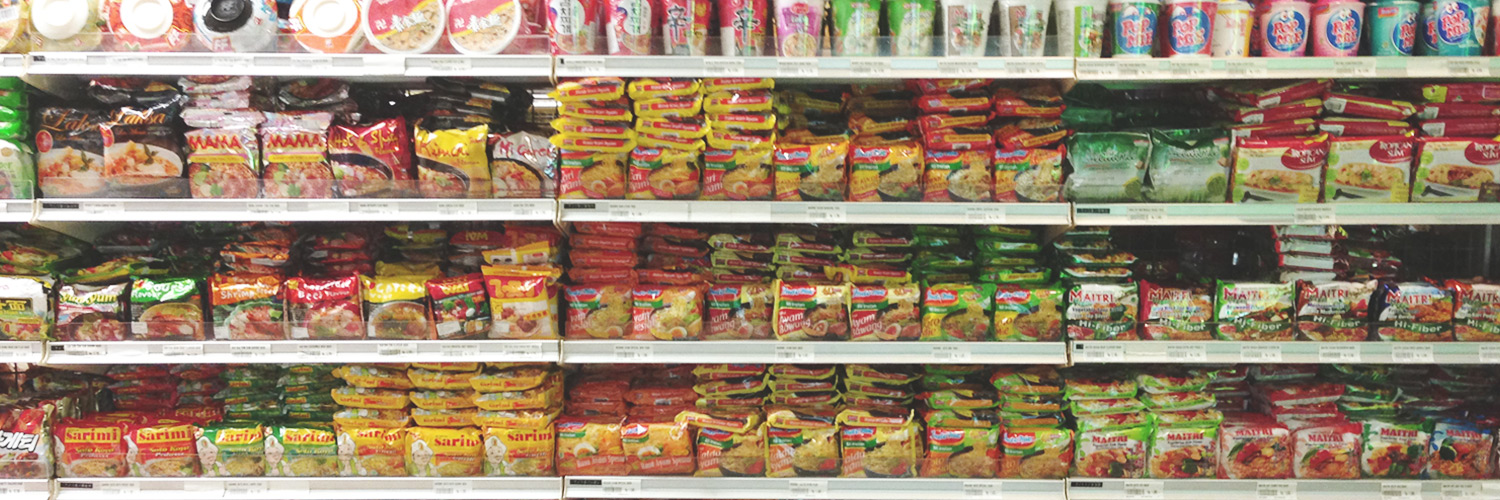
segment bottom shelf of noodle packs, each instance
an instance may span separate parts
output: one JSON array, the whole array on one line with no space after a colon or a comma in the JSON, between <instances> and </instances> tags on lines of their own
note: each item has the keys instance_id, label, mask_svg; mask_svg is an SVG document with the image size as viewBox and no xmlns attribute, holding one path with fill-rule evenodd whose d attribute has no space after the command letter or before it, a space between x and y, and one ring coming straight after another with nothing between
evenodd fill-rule
<instances>
[{"instance_id":1,"label":"bottom shelf of noodle packs","mask_svg":"<svg viewBox=\"0 0 1500 500\"><path fill-rule=\"evenodd\" d=\"M1060 500L1064 498L1062 480L893 478L780 478L568 476L566 480L565 497L572 499L596 498L725 499L766 499L811 498L880 500L889 499L915 500L926 499L986 498L1016 500Z\"/></svg>"},{"instance_id":2,"label":"bottom shelf of noodle packs","mask_svg":"<svg viewBox=\"0 0 1500 500\"><path fill-rule=\"evenodd\" d=\"M532 500L555 499L561 496L561 478L486 478L482 477L444 478L393 477L385 478L295 478L244 477L240 478L66 478L58 480L58 500L121 499L186 500L231 498L351 500L448 499L493 499Z\"/></svg>"},{"instance_id":3,"label":"bottom shelf of noodle packs","mask_svg":"<svg viewBox=\"0 0 1500 500\"><path fill-rule=\"evenodd\" d=\"M1500 490L1500 482L1471 480L1309 480L1228 480L1072 479L1067 482L1067 498L1074 500L1102 500L1153 499L1176 500L1211 498L1222 500L1267 500L1272 499L1327 500L1357 498L1398 498L1414 500L1435 500L1465 498L1493 498Z\"/></svg>"}]
</instances>

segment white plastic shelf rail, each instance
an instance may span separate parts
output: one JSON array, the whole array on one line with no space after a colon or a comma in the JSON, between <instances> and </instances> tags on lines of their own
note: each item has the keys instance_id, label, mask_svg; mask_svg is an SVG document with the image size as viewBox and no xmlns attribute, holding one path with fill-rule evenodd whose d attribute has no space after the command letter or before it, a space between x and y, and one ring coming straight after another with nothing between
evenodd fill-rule
<instances>
[{"instance_id":1,"label":"white plastic shelf rail","mask_svg":"<svg viewBox=\"0 0 1500 500\"><path fill-rule=\"evenodd\" d=\"M645 477L587 477L571 476L566 479L565 496L570 499L620 498L643 499L748 499L767 500L790 499L905 500L1000 500L1060 500L1064 499L1063 482L1058 480L934 479L793 478L789 479L763 478Z\"/></svg>"},{"instance_id":2,"label":"white plastic shelf rail","mask_svg":"<svg viewBox=\"0 0 1500 500\"><path fill-rule=\"evenodd\" d=\"M1384 480L1236 480L1210 479L1176 480L1127 479L1097 479L1069 478L1067 482L1067 499L1072 500L1336 500L1363 499L1396 500L1490 500L1500 497L1500 481Z\"/></svg>"},{"instance_id":3,"label":"white plastic shelf rail","mask_svg":"<svg viewBox=\"0 0 1500 500\"><path fill-rule=\"evenodd\" d=\"M742 341L649 342L605 340L564 341L562 359L564 363L898 363L1065 364L1067 360L1064 343L961 342L852 342L846 341L824 342Z\"/></svg>"},{"instance_id":4,"label":"white plastic shelf rail","mask_svg":"<svg viewBox=\"0 0 1500 500\"><path fill-rule=\"evenodd\" d=\"M463 478L372 477L296 478L248 477L244 478L155 478L57 479L58 488L56 500L209 500L232 499L259 500L391 500L412 499L435 500L550 500L562 498L562 478L497 478L485 477Z\"/></svg>"},{"instance_id":5,"label":"white plastic shelf rail","mask_svg":"<svg viewBox=\"0 0 1500 500\"><path fill-rule=\"evenodd\" d=\"M513 220L554 220L556 216L556 202L549 199L340 199L314 200L264 199L243 200L183 199L67 199L45 198L36 201L40 204L38 220L79 222L90 221L387 221L413 220L426 221Z\"/></svg>"},{"instance_id":6,"label":"white plastic shelf rail","mask_svg":"<svg viewBox=\"0 0 1500 500\"><path fill-rule=\"evenodd\" d=\"M559 342L551 340L396 341L362 340L358 341L204 341L53 342L49 344L45 363L61 365L112 364L239 363L369 363L392 362L557 362L559 358Z\"/></svg>"},{"instance_id":7,"label":"white plastic shelf rail","mask_svg":"<svg viewBox=\"0 0 1500 500\"><path fill-rule=\"evenodd\" d=\"M1076 364L1105 363L1350 363L1385 364L1500 364L1500 343L1478 342L1315 342L1305 341L1283 342L1183 341L1072 341L1070 349L1071 359Z\"/></svg>"}]
</instances>

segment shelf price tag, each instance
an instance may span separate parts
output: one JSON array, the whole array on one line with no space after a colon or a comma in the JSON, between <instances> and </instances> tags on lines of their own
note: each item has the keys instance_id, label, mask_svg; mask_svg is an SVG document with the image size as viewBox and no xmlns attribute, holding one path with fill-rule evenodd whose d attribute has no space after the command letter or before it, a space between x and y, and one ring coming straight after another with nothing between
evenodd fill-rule
<instances>
[{"instance_id":1,"label":"shelf price tag","mask_svg":"<svg viewBox=\"0 0 1500 500\"><path fill-rule=\"evenodd\" d=\"M815 77L819 76L819 63L817 59L813 58L782 58L777 61L776 75L779 77Z\"/></svg>"},{"instance_id":2,"label":"shelf price tag","mask_svg":"<svg viewBox=\"0 0 1500 500\"><path fill-rule=\"evenodd\" d=\"M1208 358L1206 345L1200 344L1178 344L1166 346L1166 354L1169 361L1176 362L1206 362Z\"/></svg>"},{"instance_id":3,"label":"shelf price tag","mask_svg":"<svg viewBox=\"0 0 1500 500\"><path fill-rule=\"evenodd\" d=\"M1158 64L1156 61L1138 60L1119 60L1115 62L1117 74L1122 77L1138 77L1150 75L1154 73L1152 66Z\"/></svg>"},{"instance_id":4,"label":"shelf price tag","mask_svg":"<svg viewBox=\"0 0 1500 500\"><path fill-rule=\"evenodd\" d=\"M1417 481L1406 481L1402 482L1381 482L1381 496L1382 500L1413 500L1421 498L1422 484Z\"/></svg>"},{"instance_id":5,"label":"shelf price tag","mask_svg":"<svg viewBox=\"0 0 1500 500\"><path fill-rule=\"evenodd\" d=\"M105 355L107 351L106 346L99 344L65 344L63 347L63 352L70 355L87 356L101 356Z\"/></svg>"},{"instance_id":6,"label":"shelf price tag","mask_svg":"<svg viewBox=\"0 0 1500 500\"><path fill-rule=\"evenodd\" d=\"M0 342L0 360L31 357L33 353L32 349L35 344L27 342Z\"/></svg>"},{"instance_id":7,"label":"shelf price tag","mask_svg":"<svg viewBox=\"0 0 1500 500\"><path fill-rule=\"evenodd\" d=\"M965 481L963 484L964 496L967 498L977 498L998 499L1002 498L1001 487L997 482L977 481Z\"/></svg>"},{"instance_id":8,"label":"shelf price tag","mask_svg":"<svg viewBox=\"0 0 1500 500\"><path fill-rule=\"evenodd\" d=\"M456 72L461 71L469 71L472 67L472 59L465 57L437 57L428 60L430 68L436 71Z\"/></svg>"},{"instance_id":9,"label":"shelf price tag","mask_svg":"<svg viewBox=\"0 0 1500 500\"><path fill-rule=\"evenodd\" d=\"M1006 60L1004 64L1005 71L1013 76L1035 76L1046 72L1047 68L1046 63L1042 61L1010 60Z\"/></svg>"},{"instance_id":10,"label":"shelf price tag","mask_svg":"<svg viewBox=\"0 0 1500 500\"><path fill-rule=\"evenodd\" d=\"M298 355L305 358L328 358L337 355L337 348L335 344L329 343L302 343L297 346Z\"/></svg>"},{"instance_id":11,"label":"shelf price tag","mask_svg":"<svg viewBox=\"0 0 1500 500\"><path fill-rule=\"evenodd\" d=\"M1476 482L1440 482L1442 497L1445 500L1477 499L1483 497L1480 485Z\"/></svg>"},{"instance_id":12,"label":"shelf price tag","mask_svg":"<svg viewBox=\"0 0 1500 500\"><path fill-rule=\"evenodd\" d=\"M254 62L253 56L249 55L243 55L226 54L222 55L217 55L213 56L212 61L213 66L223 68L247 68L252 66Z\"/></svg>"},{"instance_id":13,"label":"shelf price tag","mask_svg":"<svg viewBox=\"0 0 1500 500\"><path fill-rule=\"evenodd\" d=\"M607 70L606 62L604 58L598 57L580 57L568 56L563 59L564 68L570 72L579 76L595 76L604 74Z\"/></svg>"},{"instance_id":14,"label":"shelf price tag","mask_svg":"<svg viewBox=\"0 0 1500 500\"><path fill-rule=\"evenodd\" d=\"M600 486L603 494L607 496L624 496L631 497L639 495L641 488L639 479L601 479Z\"/></svg>"},{"instance_id":15,"label":"shelf price tag","mask_svg":"<svg viewBox=\"0 0 1500 500\"><path fill-rule=\"evenodd\" d=\"M774 356L777 362L782 363L790 362L793 363L810 363L814 361L815 357L813 346L795 343L791 345L784 345L778 344L774 346Z\"/></svg>"},{"instance_id":16,"label":"shelf price tag","mask_svg":"<svg viewBox=\"0 0 1500 500\"><path fill-rule=\"evenodd\" d=\"M1487 61L1482 58L1450 58L1446 60L1445 65L1448 75L1454 77L1479 77L1490 76L1490 69Z\"/></svg>"},{"instance_id":17,"label":"shelf price tag","mask_svg":"<svg viewBox=\"0 0 1500 500\"><path fill-rule=\"evenodd\" d=\"M169 343L162 346L162 354L166 356L200 356L204 354L204 346L200 343Z\"/></svg>"},{"instance_id":18,"label":"shelf price tag","mask_svg":"<svg viewBox=\"0 0 1500 500\"><path fill-rule=\"evenodd\" d=\"M13 481L0 481L0 495L20 495L22 491L26 491L26 485L24 484Z\"/></svg>"},{"instance_id":19,"label":"shelf price tag","mask_svg":"<svg viewBox=\"0 0 1500 500\"><path fill-rule=\"evenodd\" d=\"M941 60L937 62L937 69L939 74L948 77L975 75L979 73L979 60L968 59L970 60Z\"/></svg>"},{"instance_id":20,"label":"shelf price tag","mask_svg":"<svg viewBox=\"0 0 1500 500\"><path fill-rule=\"evenodd\" d=\"M1428 344L1415 344L1411 345L1401 344L1394 344L1392 347L1392 361L1399 363L1434 363L1434 349L1432 345Z\"/></svg>"},{"instance_id":21,"label":"shelf price tag","mask_svg":"<svg viewBox=\"0 0 1500 500\"><path fill-rule=\"evenodd\" d=\"M129 55L111 55L106 60L106 64L110 66L144 66L148 64L147 56L140 54L131 54Z\"/></svg>"},{"instance_id":22,"label":"shelf price tag","mask_svg":"<svg viewBox=\"0 0 1500 500\"><path fill-rule=\"evenodd\" d=\"M381 343L376 345L376 353L381 356L396 356L415 355L418 351L416 344L406 343Z\"/></svg>"},{"instance_id":23,"label":"shelf price tag","mask_svg":"<svg viewBox=\"0 0 1500 500\"><path fill-rule=\"evenodd\" d=\"M1079 361L1108 363L1117 362L1124 362L1126 357L1126 345L1106 342L1092 342L1081 344L1075 344L1073 352Z\"/></svg>"},{"instance_id":24,"label":"shelf price tag","mask_svg":"<svg viewBox=\"0 0 1500 500\"><path fill-rule=\"evenodd\" d=\"M827 497L828 493L828 485L827 480L813 479L788 480L788 490L792 498L820 498Z\"/></svg>"},{"instance_id":25,"label":"shelf price tag","mask_svg":"<svg viewBox=\"0 0 1500 500\"><path fill-rule=\"evenodd\" d=\"M440 215L449 216L469 216L477 214L478 208L476 202L440 202L436 204L436 210Z\"/></svg>"},{"instance_id":26,"label":"shelf price tag","mask_svg":"<svg viewBox=\"0 0 1500 500\"><path fill-rule=\"evenodd\" d=\"M744 76L745 72L744 60L740 58L709 58L703 60L704 74L711 77L740 77Z\"/></svg>"},{"instance_id":27,"label":"shelf price tag","mask_svg":"<svg viewBox=\"0 0 1500 500\"><path fill-rule=\"evenodd\" d=\"M1297 483L1292 481L1258 481L1256 491L1257 500L1295 500L1297 497Z\"/></svg>"},{"instance_id":28,"label":"shelf price tag","mask_svg":"<svg viewBox=\"0 0 1500 500\"><path fill-rule=\"evenodd\" d=\"M1169 70L1173 76L1180 77L1201 77L1206 76L1211 72L1213 63L1211 60L1201 60L1184 59L1180 60L1172 60L1168 61Z\"/></svg>"},{"instance_id":29,"label":"shelf price tag","mask_svg":"<svg viewBox=\"0 0 1500 500\"><path fill-rule=\"evenodd\" d=\"M266 201L251 201L246 203L245 208L247 212L254 214L282 214L288 212L288 206L286 202Z\"/></svg>"},{"instance_id":30,"label":"shelf price tag","mask_svg":"<svg viewBox=\"0 0 1500 500\"><path fill-rule=\"evenodd\" d=\"M845 206L835 203L808 203L805 208L806 222L811 223L843 223L847 222L847 212Z\"/></svg>"},{"instance_id":31,"label":"shelf price tag","mask_svg":"<svg viewBox=\"0 0 1500 500\"><path fill-rule=\"evenodd\" d=\"M437 495L443 496L466 495L471 493L473 489L473 480L433 480L433 493Z\"/></svg>"},{"instance_id":32,"label":"shelf price tag","mask_svg":"<svg viewBox=\"0 0 1500 500\"><path fill-rule=\"evenodd\" d=\"M1374 77L1376 74L1376 66L1374 58L1343 58L1332 61L1334 75L1342 77Z\"/></svg>"},{"instance_id":33,"label":"shelf price tag","mask_svg":"<svg viewBox=\"0 0 1500 500\"><path fill-rule=\"evenodd\" d=\"M617 361L630 362L643 362L652 360L654 357L654 348L650 345L624 344L614 345L614 357Z\"/></svg>"},{"instance_id":34,"label":"shelf price tag","mask_svg":"<svg viewBox=\"0 0 1500 500\"><path fill-rule=\"evenodd\" d=\"M351 202L350 206L351 212L362 214L387 215L399 213L399 207L397 203L393 202Z\"/></svg>"},{"instance_id":35,"label":"shelf price tag","mask_svg":"<svg viewBox=\"0 0 1500 500\"><path fill-rule=\"evenodd\" d=\"M96 492L109 495L135 495L140 493L140 483L136 481L121 480L123 481L98 481L92 483L92 489Z\"/></svg>"},{"instance_id":36,"label":"shelf price tag","mask_svg":"<svg viewBox=\"0 0 1500 500\"><path fill-rule=\"evenodd\" d=\"M78 208L84 212L93 215L111 213L120 213L125 211L123 202L115 201L91 201L87 202L78 202Z\"/></svg>"},{"instance_id":37,"label":"shelf price tag","mask_svg":"<svg viewBox=\"0 0 1500 500\"><path fill-rule=\"evenodd\" d=\"M851 76L860 77L886 77L890 76L892 69L889 61L879 59L861 60L850 60L850 70Z\"/></svg>"},{"instance_id":38,"label":"shelf price tag","mask_svg":"<svg viewBox=\"0 0 1500 500\"><path fill-rule=\"evenodd\" d=\"M966 221L971 223L984 224L1004 224L1006 221L1006 211L1004 206L975 205L965 207L964 211Z\"/></svg>"},{"instance_id":39,"label":"shelf price tag","mask_svg":"<svg viewBox=\"0 0 1500 500\"><path fill-rule=\"evenodd\" d=\"M266 494L270 488L267 480L229 480L224 481L224 498L246 497Z\"/></svg>"},{"instance_id":40,"label":"shelf price tag","mask_svg":"<svg viewBox=\"0 0 1500 500\"><path fill-rule=\"evenodd\" d=\"M1115 60L1077 60L1076 65L1076 70L1080 77L1111 77L1119 75L1118 68L1115 64Z\"/></svg>"},{"instance_id":41,"label":"shelf price tag","mask_svg":"<svg viewBox=\"0 0 1500 500\"><path fill-rule=\"evenodd\" d=\"M1132 206L1126 208L1126 220L1132 222L1159 223L1163 223L1167 221L1168 216L1166 207L1140 207Z\"/></svg>"},{"instance_id":42,"label":"shelf price tag","mask_svg":"<svg viewBox=\"0 0 1500 500\"><path fill-rule=\"evenodd\" d=\"M1293 218L1294 224L1303 224L1326 225L1336 224L1336 214L1335 207L1328 205L1299 205L1294 208Z\"/></svg>"},{"instance_id":43,"label":"shelf price tag","mask_svg":"<svg viewBox=\"0 0 1500 500\"><path fill-rule=\"evenodd\" d=\"M480 346L475 343L444 343L439 346L439 350L442 357L449 358L477 358L480 353Z\"/></svg>"},{"instance_id":44,"label":"shelf price tag","mask_svg":"<svg viewBox=\"0 0 1500 500\"><path fill-rule=\"evenodd\" d=\"M548 217L550 213L548 209L552 207L552 203L529 201L518 201L510 203L510 210L512 217L519 218L527 218Z\"/></svg>"},{"instance_id":45,"label":"shelf price tag","mask_svg":"<svg viewBox=\"0 0 1500 500\"><path fill-rule=\"evenodd\" d=\"M1479 345L1477 350L1478 354L1479 362L1489 364L1500 363L1500 344L1487 344L1483 345Z\"/></svg>"},{"instance_id":46,"label":"shelf price tag","mask_svg":"<svg viewBox=\"0 0 1500 500\"><path fill-rule=\"evenodd\" d=\"M1267 75L1268 71L1266 63L1263 61L1251 59L1231 59L1225 61L1226 65L1226 70L1231 76L1248 77L1262 77Z\"/></svg>"},{"instance_id":47,"label":"shelf price tag","mask_svg":"<svg viewBox=\"0 0 1500 500\"><path fill-rule=\"evenodd\" d=\"M647 212L645 208L638 204L630 203L611 202L608 206L611 219L626 221L641 219L645 217Z\"/></svg>"},{"instance_id":48,"label":"shelf price tag","mask_svg":"<svg viewBox=\"0 0 1500 500\"><path fill-rule=\"evenodd\" d=\"M1240 362L1255 363L1278 363L1282 361L1282 347L1278 344L1266 344L1248 343L1241 345L1240 354Z\"/></svg>"},{"instance_id":49,"label":"shelf price tag","mask_svg":"<svg viewBox=\"0 0 1500 500\"><path fill-rule=\"evenodd\" d=\"M1125 481L1123 485L1124 498L1127 500L1160 500L1164 498L1164 483L1161 481Z\"/></svg>"},{"instance_id":50,"label":"shelf price tag","mask_svg":"<svg viewBox=\"0 0 1500 500\"><path fill-rule=\"evenodd\" d=\"M232 357L239 358L256 358L270 356L272 351L270 343L256 342L249 343L241 342L234 342L229 347L229 352Z\"/></svg>"},{"instance_id":51,"label":"shelf price tag","mask_svg":"<svg viewBox=\"0 0 1500 500\"><path fill-rule=\"evenodd\" d=\"M521 342L519 343L511 343L501 344L498 354L502 359L524 361L539 361L544 359L544 353L543 344L539 342Z\"/></svg>"},{"instance_id":52,"label":"shelf price tag","mask_svg":"<svg viewBox=\"0 0 1500 500\"><path fill-rule=\"evenodd\" d=\"M934 362L941 363L967 363L971 361L972 357L972 353L969 346L959 345L940 345L931 347L931 356Z\"/></svg>"},{"instance_id":53,"label":"shelf price tag","mask_svg":"<svg viewBox=\"0 0 1500 500\"><path fill-rule=\"evenodd\" d=\"M312 69L330 69L334 66L332 56L295 55L290 58L291 65L294 67Z\"/></svg>"},{"instance_id":54,"label":"shelf price tag","mask_svg":"<svg viewBox=\"0 0 1500 500\"><path fill-rule=\"evenodd\" d=\"M1357 363L1361 362L1361 346L1354 344L1349 344L1333 343L1333 344L1318 345L1318 361L1321 363Z\"/></svg>"}]
</instances>

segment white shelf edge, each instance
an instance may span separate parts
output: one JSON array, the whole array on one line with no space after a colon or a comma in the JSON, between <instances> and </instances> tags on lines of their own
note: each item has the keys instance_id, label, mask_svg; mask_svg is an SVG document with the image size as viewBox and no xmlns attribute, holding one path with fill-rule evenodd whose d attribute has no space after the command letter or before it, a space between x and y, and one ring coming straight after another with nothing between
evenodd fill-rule
<instances>
[{"instance_id":1,"label":"white shelf edge","mask_svg":"<svg viewBox=\"0 0 1500 500\"><path fill-rule=\"evenodd\" d=\"M0 341L0 363L25 363L38 364L43 362L46 350L44 342L36 341Z\"/></svg>"},{"instance_id":2,"label":"white shelf edge","mask_svg":"<svg viewBox=\"0 0 1500 500\"><path fill-rule=\"evenodd\" d=\"M559 343L555 340L446 340L432 341L361 340L357 341L190 341L57 342L49 343L44 364L66 365L114 364L123 363L156 364L179 363L367 363L390 362L557 362L559 358Z\"/></svg>"},{"instance_id":3,"label":"white shelf edge","mask_svg":"<svg viewBox=\"0 0 1500 500\"><path fill-rule=\"evenodd\" d=\"M727 201L599 200L559 200L560 219L565 222L598 221L688 222L709 223L831 223L894 224L999 224L1022 225L1067 225L1071 219L1071 206L1066 203L945 203L899 202L866 203L852 202Z\"/></svg>"},{"instance_id":4,"label":"white shelf edge","mask_svg":"<svg viewBox=\"0 0 1500 500\"><path fill-rule=\"evenodd\" d=\"M571 499L614 498L650 499L747 499L770 500L802 498L814 498L840 500L1000 500L1064 500L1064 485L1062 480L943 479L923 478L901 479L814 478L634 477L569 476L566 481L565 497Z\"/></svg>"},{"instance_id":5,"label":"white shelf edge","mask_svg":"<svg viewBox=\"0 0 1500 500\"><path fill-rule=\"evenodd\" d=\"M1333 342L1294 341L1290 342L1182 341L1071 341L1069 347L1070 359L1077 364L1118 363L1280 363L1301 364L1324 363L1386 364L1500 364L1500 343L1488 342L1385 342L1381 341Z\"/></svg>"},{"instance_id":6,"label":"white shelf edge","mask_svg":"<svg viewBox=\"0 0 1500 500\"><path fill-rule=\"evenodd\" d=\"M689 342L606 340L563 340L561 362L578 364L599 363L876 363L899 364L928 363L1024 364L1065 364L1067 360L1065 343L985 342L852 342L848 341L808 342L765 340L741 341L693 341Z\"/></svg>"},{"instance_id":7,"label":"white shelf edge","mask_svg":"<svg viewBox=\"0 0 1500 500\"><path fill-rule=\"evenodd\" d=\"M1208 497L1217 500L1342 500L1356 498L1401 498L1407 500L1450 500L1458 498L1494 498L1500 494L1500 480L1391 480L1369 479L1347 480L1321 480L1299 479L1265 480L1188 479L1184 480L1068 478L1067 483L1067 499L1072 500L1200 500Z\"/></svg>"},{"instance_id":8,"label":"white shelf edge","mask_svg":"<svg viewBox=\"0 0 1500 500\"><path fill-rule=\"evenodd\" d=\"M501 498L520 500L554 500L562 497L562 477L465 477L443 478L405 477L342 477L320 478L247 477L240 478L61 478L56 480L59 486L56 500L184 500L217 499L272 500L398 500L402 499L461 500L476 500Z\"/></svg>"},{"instance_id":9,"label":"white shelf edge","mask_svg":"<svg viewBox=\"0 0 1500 500\"><path fill-rule=\"evenodd\" d=\"M556 216L556 201L549 199L237 199L232 200L200 199L46 198L37 200L40 207L36 218L46 221L88 222L99 221L329 221L389 221L412 220L436 221L511 220L552 221Z\"/></svg>"}]
</instances>

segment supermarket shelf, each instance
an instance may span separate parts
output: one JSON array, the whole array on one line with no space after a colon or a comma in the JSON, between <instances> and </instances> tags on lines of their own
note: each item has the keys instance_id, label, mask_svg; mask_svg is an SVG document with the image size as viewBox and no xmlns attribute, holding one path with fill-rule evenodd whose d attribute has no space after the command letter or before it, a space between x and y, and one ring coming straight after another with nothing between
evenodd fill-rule
<instances>
[{"instance_id":1,"label":"supermarket shelf","mask_svg":"<svg viewBox=\"0 0 1500 500\"><path fill-rule=\"evenodd\" d=\"M562 478L414 478L348 477L344 478L223 478L155 479L149 478L59 479L56 500L150 500L285 499L345 500L384 499L491 499L540 500L561 498Z\"/></svg>"},{"instance_id":2,"label":"supermarket shelf","mask_svg":"<svg viewBox=\"0 0 1500 500\"><path fill-rule=\"evenodd\" d=\"M45 350L44 342L16 341L0 341L0 364L7 363L42 363Z\"/></svg>"},{"instance_id":3,"label":"supermarket shelf","mask_svg":"<svg viewBox=\"0 0 1500 500\"><path fill-rule=\"evenodd\" d=\"M1488 57L1301 57L1297 58L1250 58L1216 59L1205 58L1151 59L1076 59L1076 78L1082 81L1142 81L1309 78L1482 78L1500 73L1500 58Z\"/></svg>"},{"instance_id":4,"label":"supermarket shelf","mask_svg":"<svg viewBox=\"0 0 1500 500\"><path fill-rule=\"evenodd\" d=\"M780 479L764 478L636 477L585 477L571 476L566 479L565 497L570 499L615 498L652 499L794 499L804 498L884 500L1000 499L1013 500L1060 500L1064 498L1064 482L1051 480L937 479L881 479L813 478Z\"/></svg>"},{"instance_id":5,"label":"supermarket shelf","mask_svg":"<svg viewBox=\"0 0 1500 500\"><path fill-rule=\"evenodd\" d=\"M1206 498L1217 500L1337 500L1357 498L1376 498L1410 500L1450 500L1462 498L1477 499L1494 498L1500 494L1500 481L1380 480L1237 480L1205 479L1191 480L1071 479L1067 482L1067 497L1071 500L1200 500Z\"/></svg>"},{"instance_id":6,"label":"supermarket shelf","mask_svg":"<svg viewBox=\"0 0 1500 500\"><path fill-rule=\"evenodd\" d=\"M1380 364L1500 364L1500 343L1473 342L1249 342L1215 341L1073 341L1070 347L1071 360L1076 363L1357 363Z\"/></svg>"},{"instance_id":7,"label":"supermarket shelf","mask_svg":"<svg viewBox=\"0 0 1500 500\"><path fill-rule=\"evenodd\" d=\"M1500 224L1500 205L1471 203L1386 203L1334 204L1254 204L1204 203L1200 204L1075 204L1074 209L1074 222L1079 225L1109 225L1116 226L1139 225L1250 225L1308 224L1452 224Z\"/></svg>"},{"instance_id":8,"label":"supermarket shelf","mask_svg":"<svg viewBox=\"0 0 1500 500\"><path fill-rule=\"evenodd\" d=\"M96 342L53 342L48 345L46 363L57 365L75 365L137 363L292 363L327 362L339 363L421 362L556 362L559 358L558 341L542 340L405 341L371 341L210 341L204 342L182 341Z\"/></svg>"},{"instance_id":9,"label":"supermarket shelf","mask_svg":"<svg viewBox=\"0 0 1500 500\"><path fill-rule=\"evenodd\" d=\"M756 77L826 79L872 78L945 78L966 77L1001 79L1069 79L1074 77L1073 58L1057 57L832 57L802 58L776 57L600 56L558 56L557 77L607 76L634 77Z\"/></svg>"},{"instance_id":10,"label":"supermarket shelf","mask_svg":"<svg viewBox=\"0 0 1500 500\"><path fill-rule=\"evenodd\" d=\"M51 496L51 482L46 479L2 479L0 483L0 497L9 500L49 500Z\"/></svg>"},{"instance_id":11,"label":"supermarket shelf","mask_svg":"<svg viewBox=\"0 0 1500 500\"><path fill-rule=\"evenodd\" d=\"M555 218L556 202L549 199L372 199L359 200L341 199L314 200L256 199L215 200L211 199L61 199L49 198L40 201L39 220L54 221L331 221L336 222L412 220L431 221L456 220L551 220Z\"/></svg>"},{"instance_id":12,"label":"supermarket shelf","mask_svg":"<svg viewBox=\"0 0 1500 500\"><path fill-rule=\"evenodd\" d=\"M1069 223L1070 205L1066 203L889 203L713 201L657 201L563 200L561 204L561 220L565 222L596 221L691 222L718 223L843 223L882 224L1001 224L1024 225L1065 225Z\"/></svg>"},{"instance_id":13,"label":"supermarket shelf","mask_svg":"<svg viewBox=\"0 0 1500 500\"><path fill-rule=\"evenodd\" d=\"M26 66L28 58L27 54L0 54L0 77L18 77L26 74Z\"/></svg>"},{"instance_id":14,"label":"supermarket shelf","mask_svg":"<svg viewBox=\"0 0 1500 500\"><path fill-rule=\"evenodd\" d=\"M367 54L219 53L199 52L32 52L26 72L41 75L93 75L98 74L175 76L200 74L305 77L360 77L403 76L406 70L405 57L395 55Z\"/></svg>"},{"instance_id":15,"label":"supermarket shelf","mask_svg":"<svg viewBox=\"0 0 1500 500\"><path fill-rule=\"evenodd\" d=\"M24 199L18 199L16 200L0 200L0 222L23 222L30 221L34 215L35 205L34 200Z\"/></svg>"},{"instance_id":16,"label":"supermarket shelf","mask_svg":"<svg viewBox=\"0 0 1500 500\"><path fill-rule=\"evenodd\" d=\"M773 363L784 362L807 363L942 363L1013 364L1066 364L1065 344L1061 343L945 342L794 342L772 341L714 341L692 342L592 340L563 341L563 363Z\"/></svg>"}]
</instances>

